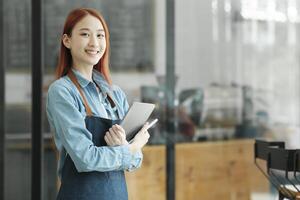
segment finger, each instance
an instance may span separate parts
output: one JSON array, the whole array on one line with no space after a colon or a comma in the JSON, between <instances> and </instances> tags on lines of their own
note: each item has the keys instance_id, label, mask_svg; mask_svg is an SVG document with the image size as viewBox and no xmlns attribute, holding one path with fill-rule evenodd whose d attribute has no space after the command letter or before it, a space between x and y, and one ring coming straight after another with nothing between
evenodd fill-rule
<instances>
[{"instance_id":1,"label":"finger","mask_svg":"<svg viewBox=\"0 0 300 200\"><path fill-rule=\"evenodd\" d=\"M113 126L110 130L110 134L113 138L114 139L119 139L120 141L121 137L120 139L121 135L119 134L119 130L116 130L115 126L114 128Z\"/></svg>"},{"instance_id":2,"label":"finger","mask_svg":"<svg viewBox=\"0 0 300 200\"><path fill-rule=\"evenodd\" d=\"M109 141L111 145L115 145L115 143L113 139L112 138L110 133L109 133L105 136L107 136L107 138Z\"/></svg>"},{"instance_id":3,"label":"finger","mask_svg":"<svg viewBox=\"0 0 300 200\"><path fill-rule=\"evenodd\" d=\"M109 131L106 136L108 141L110 145L110 146L114 146L115 145L114 142L111 137L109 133Z\"/></svg>"},{"instance_id":4,"label":"finger","mask_svg":"<svg viewBox=\"0 0 300 200\"><path fill-rule=\"evenodd\" d=\"M114 132L119 139L124 139L126 137L125 132L122 132L122 131L118 129L119 130L115 130Z\"/></svg>"},{"instance_id":5,"label":"finger","mask_svg":"<svg viewBox=\"0 0 300 200\"><path fill-rule=\"evenodd\" d=\"M125 135L125 131L122 127L118 125L115 125L112 127L115 133L118 134L119 137L121 137Z\"/></svg>"},{"instance_id":6,"label":"finger","mask_svg":"<svg viewBox=\"0 0 300 200\"><path fill-rule=\"evenodd\" d=\"M110 131L107 135L107 137L112 144L115 145L115 141L111 135Z\"/></svg>"},{"instance_id":7,"label":"finger","mask_svg":"<svg viewBox=\"0 0 300 200\"><path fill-rule=\"evenodd\" d=\"M114 138L116 140L121 141L123 138L120 132L115 132L111 134Z\"/></svg>"},{"instance_id":8,"label":"finger","mask_svg":"<svg viewBox=\"0 0 300 200\"><path fill-rule=\"evenodd\" d=\"M147 131L149 124L147 121L143 126L141 130L140 131L140 132L144 132Z\"/></svg>"},{"instance_id":9,"label":"finger","mask_svg":"<svg viewBox=\"0 0 300 200\"><path fill-rule=\"evenodd\" d=\"M117 135L119 135L120 130L119 130L117 126L113 125L115 126L112 126L112 128L113 132Z\"/></svg>"},{"instance_id":10,"label":"finger","mask_svg":"<svg viewBox=\"0 0 300 200\"><path fill-rule=\"evenodd\" d=\"M106 134L104 137L105 141L107 144L107 145L112 146L111 142L108 138ZM108 133L107 131L106 133Z\"/></svg>"},{"instance_id":11,"label":"finger","mask_svg":"<svg viewBox=\"0 0 300 200\"><path fill-rule=\"evenodd\" d=\"M118 134L114 133L110 132L108 135L111 139L111 140L114 144L115 145L120 145L121 144L121 140L120 139L117 135Z\"/></svg>"},{"instance_id":12,"label":"finger","mask_svg":"<svg viewBox=\"0 0 300 200\"><path fill-rule=\"evenodd\" d=\"M145 131L146 138L149 139L150 137L150 135L148 131Z\"/></svg>"},{"instance_id":13,"label":"finger","mask_svg":"<svg viewBox=\"0 0 300 200\"><path fill-rule=\"evenodd\" d=\"M119 131L120 129L120 131L125 133L125 131L123 127L117 124L116 125L116 129L117 127Z\"/></svg>"},{"instance_id":14,"label":"finger","mask_svg":"<svg viewBox=\"0 0 300 200\"><path fill-rule=\"evenodd\" d=\"M109 131L110 135L114 142L116 139L119 139L119 134L117 134L113 127L109 129Z\"/></svg>"},{"instance_id":15,"label":"finger","mask_svg":"<svg viewBox=\"0 0 300 200\"><path fill-rule=\"evenodd\" d=\"M121 126L117 127L118 126L113 126L112 129L113 129L115 134L116 134L116 136L119 140L124 141L126 139L126 135L124 130Z\"/></svg>"},{"instance_id":16,"label":"finger","mask_svg":"<svg viewBox=\"0 0 300 200\"><path fill-rule=\"evenodd\" d=\"M122 134L124 132L125 133L124 129L122 128L120 128L114 125L115 126L113 126L109 129L115 133L115 134L120 133Z\"/></svg>"}]
</instances>

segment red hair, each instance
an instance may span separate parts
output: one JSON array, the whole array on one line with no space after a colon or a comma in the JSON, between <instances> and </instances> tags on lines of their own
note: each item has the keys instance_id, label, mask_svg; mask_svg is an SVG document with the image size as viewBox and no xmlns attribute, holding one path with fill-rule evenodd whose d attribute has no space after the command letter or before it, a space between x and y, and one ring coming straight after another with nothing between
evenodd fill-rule
<instances>
[{"instance_id":1,"label":"red hair","mask_svg":"<svg viewBox=\"0 0 300 200\"><path fill-rule=\"evenodd\" d=\"M102 74L103 74L106 80L109 84L112 84L109 68L110 45L109 40L109 33L107 25L104 19L101 14L97 11L93 9L87 8L79 8L70 12L66 19L62 35L66 34L70 37L72 33L72 31L75 25L82 19L86 16L89 15L93 16L100 20L103 26L105 32L106 48L106 49L103 55L99 61L95 66L94 64L94 68ZM61 36L61 42L60 51L57 68L56 69L56 77L59 78L63 76L67 75L72 66L72 56L70 50L64 46Z\"/></svg>"}]
</instances>

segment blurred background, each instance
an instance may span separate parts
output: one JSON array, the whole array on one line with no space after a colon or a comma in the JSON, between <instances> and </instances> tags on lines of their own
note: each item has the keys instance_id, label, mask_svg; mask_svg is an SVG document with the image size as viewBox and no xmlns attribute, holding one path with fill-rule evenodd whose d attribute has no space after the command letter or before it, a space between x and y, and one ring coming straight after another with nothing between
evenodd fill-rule
<instances>
[{"instance_id":1,"label":"blurred background","mask_svg":"<svg viewBox=\"0 0 300 200\"><path fill-rule=\"evenodd\" d=\"M144 162L142 168L135 172L126 174L130 199L166 199L168 171L166 167L167 159L166 145L169 134L175 144L175 155L174 159L175 179L173 191L177 199L213 199L244 200L277 199L277 193L255 167L253 151L254 138L260 138L285 141L288 148L299 148L300 144L299 117L300 93L299 72L299 45L300 0L175 0L174 21L174 49L168 49L167 42L169 24L166 15L167 5L166 0L71 0L43 0L42 4L43 56L43 107L44 109L48 86L55 80L54 73L58 57L60 37L65 19L70 10L79 7L90 7L99 10L107 21L111 36L111 69L113 81L125 91L130 104L134 101L153 102L157 106L151 118L160 118L159 124L150 131L151 135L150 141L144 151ZM2 0L3 27L1 29L3 37L3 59L1 64L4 69L5 85L4 119L5 127L4 171L5 200L31 200L31 174L32 142L31 135L32 97L31 72L32 32L31 13L32 5L30 0ZM59 184L56 173L57 155L52 142L52 134L43 109L43 135L44 145L43 168L43 200L54 200ZM166 94L171 90L174 94L174 117L171 121L175 130L170 134L167 129L168 105ZM175 77L174 86L169 88L167 82L167 51L174 51L174 70L171 76Z\"/></svg>"}]
</instances>

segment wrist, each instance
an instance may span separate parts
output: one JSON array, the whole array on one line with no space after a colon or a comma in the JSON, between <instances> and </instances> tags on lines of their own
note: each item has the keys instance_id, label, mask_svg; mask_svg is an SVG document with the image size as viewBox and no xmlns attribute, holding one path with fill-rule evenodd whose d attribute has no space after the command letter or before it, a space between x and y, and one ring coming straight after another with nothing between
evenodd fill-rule
<instances>
[{"instance_id":1,"label":"wrist","mask_svg":"<svg viewBox=\"0 0 300 200\"><path fill-rule=\"evenodd\" d=\"M137 145L133 142L134 143L129 144L129 149L131 153L135 153L141 149L137 146L139 145Z\"/></svg>"}]
</instances>

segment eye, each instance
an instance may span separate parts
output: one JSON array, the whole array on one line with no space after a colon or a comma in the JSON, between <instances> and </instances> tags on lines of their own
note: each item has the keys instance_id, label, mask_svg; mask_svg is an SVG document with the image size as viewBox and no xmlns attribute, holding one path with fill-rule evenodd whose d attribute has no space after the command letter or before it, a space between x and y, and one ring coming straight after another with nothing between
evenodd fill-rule
<instances>
[{"instance_id":1,"label":"eye","mask_svg":"<svg viewBox=\"0 0 300 200\"><path fill-rule=\"evenodd\" d=\"M97 34L97 38L104 38L106 36L103 34Z\"/></svg>"},{"instance_id":2,"label":"eye","mask_svg":"<svg viewBox=\"0 0 300 200\"><path fill-rule=\"evenodd\" d=\"M80 35L85 37L89 37L89 33L81 33Z\"/></svg>"}]
</instances>

